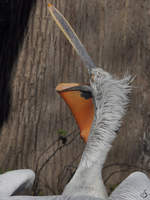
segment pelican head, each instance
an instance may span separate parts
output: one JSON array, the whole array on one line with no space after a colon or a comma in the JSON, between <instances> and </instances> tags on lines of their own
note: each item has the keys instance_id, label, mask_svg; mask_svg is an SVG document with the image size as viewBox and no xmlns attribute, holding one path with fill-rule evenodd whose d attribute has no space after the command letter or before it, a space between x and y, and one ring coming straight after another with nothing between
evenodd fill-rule
<instances>
[{"instance_id":1,"label":"pelican head","mask_svg":"<svg viewBox=\"0 0 150 200\"><path fill-rule=\"evenodd\" d=\"M80 134L84 141L87 142L94 118L96 116L96 112L93 110L97 109L97 105L101 103L100 98L101 100L103 90L104 90L103 86L102 85L104 81L108 87L110 86L108 86L110 82L109 80L113 80L113 77L108 73L101 68L99 68L96 66L87 52L84 46L79 39L75 32L71 26L61 13L51 4L48 4L48 8L53 18L60 29L71 44L74 49L80 57L85 65L88 71L90 80L88 85L82 85L78 83L60 83L56 88L56 90L68 105L80 129ZM129 89L128 84L131 77L129 76L128 76L125 81L127 84L128 89ZM130 91L128 90L127 94Z\"/></svg>"}]
</instances>

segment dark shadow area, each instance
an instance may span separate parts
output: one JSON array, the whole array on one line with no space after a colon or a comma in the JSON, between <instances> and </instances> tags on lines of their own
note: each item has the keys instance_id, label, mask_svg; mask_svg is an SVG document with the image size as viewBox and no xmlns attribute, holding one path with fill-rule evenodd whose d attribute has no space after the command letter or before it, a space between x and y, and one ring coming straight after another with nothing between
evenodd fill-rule
<instances>
[{"instance_id":1,"label":"dark shadow area","mask_svg":"<svg viewBox=\"0 0 150 200\"><path fill-rule=\"evenodd\" d=\"M36 0L0 0L0 129L5 121L7 121L10 109L11 94L10 85L11 71L12 73L13 65L17 58L20 47L21 47L28 21L31 9L35 6Z\"/></svg>"}]
</instances>

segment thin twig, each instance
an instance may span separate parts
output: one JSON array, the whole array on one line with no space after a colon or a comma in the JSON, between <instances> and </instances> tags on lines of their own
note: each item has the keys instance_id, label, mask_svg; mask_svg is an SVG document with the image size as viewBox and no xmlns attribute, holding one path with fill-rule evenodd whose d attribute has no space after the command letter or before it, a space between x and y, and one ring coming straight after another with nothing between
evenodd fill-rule
<instances>
[{"instance_id":1,"label":"thin twig","mask_svg":"<svg viewBox=\"0 0 150 200\"><path fill-rule=\"evenodd\" d=\"M40 160L48 150L52 148L57 142L59 142L60 139L59 138L57 139L44 150L39 156L37 160L35 172L37 173L38 169L38 167ZM73 131L69 134L65 137L67 138L70 137L76 130Z\"/></svg>"},{"instance_id":2,"label":"thin twig","mask_svg":"<svg viewBox=\"0 0 150 200\"><path fill-rule=\"evenodd\" d=\"M105 185L108 181L114 174L122 172L128 172L128 169L124 170L119 170L112 172L109 176L108 175L104 181L104 183Z\"/></svg>"},{"instance_id":3,"label":"thin twig","mask_svg":"<svg viewBox=\"0 0 150 200\"><path fill-rule=\"evenodd\" d=\"M38 171L38 175L40 175L41 172L46 165L57 152L61 150L64 146L67 146L71 144L76 138L79 134L77 134L71 141L67 143L62 145L55 150L49 157L42 165L39 169Z\"/></svg>"},{"instance_id":4,"label":"thin twig","mask_svg":"<svg viewBox=\"0 0 150 200\"><path fill-rule=\"evenodd\" d=\"M103 170L106 170L107 168L115 166L124 167L132 168L141 170L142 171L149 171L150 169L143 168L138 166L139 165L132 165L125 163L114 163L104 166Z\"/></svg>"}]
</instances>

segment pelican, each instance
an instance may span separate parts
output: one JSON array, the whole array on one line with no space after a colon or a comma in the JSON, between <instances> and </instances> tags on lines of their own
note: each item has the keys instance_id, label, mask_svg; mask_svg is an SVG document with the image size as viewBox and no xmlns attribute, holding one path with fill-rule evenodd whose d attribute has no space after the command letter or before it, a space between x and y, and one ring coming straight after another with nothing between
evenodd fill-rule
<instances>
[{"instance_id":1,"label":"pelican","mask_svg":"<svg viewBox=\"0 0 150 200\"><path fill-rule=\"evenodd\" d=\"M74 83L72 84L59 84L57 90L69 105L78 123L84 139L86 137L87 143L78 167L74 175L63 191L62 195L54 196L35 196L10 196L26 186L30 187L32 185L34 178L34 173L28 170L30 176L23 176L27 171L20 171L8 172L0 177L0 196L0 200L110 200L141 200L150 196L150 182L147 176L141 172L135 172L125 179L115 190L112 194L108 197L102 178L102 169L108 153L116 136L116 132L121 127L121 120L125 113L128 102L128 95L131 90L130 84L131 80L131 76L125 76L123 79L119 80L115 78L107 72L106 72L101 68L97 68L83 46L79 39L70 25L58 10L53 5L49 4L48 7L50 13L58 25L81 58L87 67L90 78L90 85L82 85ZM70 101L71 98L77 98L82 104L77 106L77 110L73 108L74 104L76 106L74 101ZM90 132L88 137L84 136ZM20 179L17 178L20 173ZM84 125L84 119L85 121L85 128ZM90 106L92 102L93 106ZM82 112L80 114L80 108ZM86 114L82 114L85 112L86 110ZM78 115L80 116L78 120Z\"/></svg>"}]
</instances>

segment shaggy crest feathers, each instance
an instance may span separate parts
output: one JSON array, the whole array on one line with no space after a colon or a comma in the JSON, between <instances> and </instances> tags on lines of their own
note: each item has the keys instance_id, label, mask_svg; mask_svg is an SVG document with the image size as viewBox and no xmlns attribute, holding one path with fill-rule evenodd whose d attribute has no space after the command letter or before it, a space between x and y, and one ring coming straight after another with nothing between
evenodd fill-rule
<instances>
[{"instance_id":1,"label":"shaggy crest feathers","mask_svg":"<svg viewBox=\"0 0 150 200\"><path fill-rule=\"evenodd\" d=\"M107 194L102 178L101 170L102 170L107 154L111 147L112 143L116 136L116 132L121 125L121 120L126 110L127 105L129 101L128 96L131 90L130 84L131 82L131 77L129 76L124 77L121 81L114 78L108 73L104 71L100 68L95 68L91 70L91 77L90 81L91 89L95 111L94 118L88 139L87 144L81 158L78 169L71 180L65 188L63 194L70 195L74 192L75 195L87 194L90 196L98 197L102 199L107 199Z\"/></svg>"},{"instance_id":2,"label":"shaggy crest feathers","mask_svg":"<svg viewBox=\"0 0 150 200\"><path fill-rule=\"evenodd\" d=\"M129 102L128 95L131 90L130 82L131 84L131 76L127 76L120 80L115 79L108 73L104 71L100 68L93 68L91 74L92 72L92 77L90 83L92 90L93 101L95 108L95 118L93 122L88 141L84 152L82 158L82 165L89 167L94 163L99 163L102 167L105 160L106 156L111 147L111 145L116 136L116 131L120 128L121 124L121 120L125 113L128 102ZM99 157L99 153L100 151L103 156Z\"/></svg>"}]
</instances>

